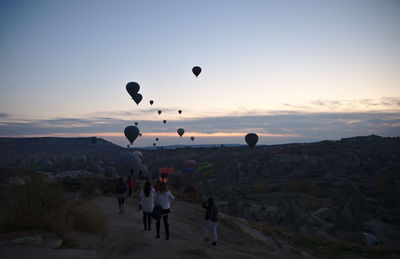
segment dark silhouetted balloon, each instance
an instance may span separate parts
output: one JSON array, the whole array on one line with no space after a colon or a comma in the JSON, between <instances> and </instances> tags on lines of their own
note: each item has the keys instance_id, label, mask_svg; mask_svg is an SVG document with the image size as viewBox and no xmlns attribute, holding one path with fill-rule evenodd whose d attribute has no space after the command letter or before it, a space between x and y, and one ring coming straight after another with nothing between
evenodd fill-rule
<instances>
[{"instance_id":1,"label":"dark silhouetted balloon","mask_svg":"<svg viewBox=\"0 0 400 259\"><path fill-rule=\"evenodd\" d=\"M192 135L190 139L193 141L194 141L195 137L193 136Z\"/></svg>"},{"instance_id":2,"label":"dark silhouetted balloon","mask_svg":"<svg viewBox=\"0 0 400 259\"><path fill-rule=\"evenodd\" d=\"M196 66L192 68L192 71L193 73L196 77L196 79L201 72L201 68L198 66Z\"/></svg>"},{"instance_id":3,"label":"dark silhouetted balloon","mask_svg":"<svg viewBox=\"0 0 400 259\"><path fill-rule=\"evenodd\" d=\"M163 120L163 123L166 124L168 122L165 120Z\"/></svg>"},{"instance_id":4,"label":"dark silhouetted balloon","mask_svg":"<svg viewBox=\"0 0 400 259\"><path fill-rule=\"evenodd\" d=\"M162 112L161 110L158 110L158 111L159 116Z\"/></svg>"},{"instance_id":5,"label":"dark silhouetted balloon","mask_svg":"<svg viewBox=\"0 0 400 259\"><path fill-rule=\"evenodd\" d=\"M156 146L156 143L153 143L153 146Z\"/></svg>"},{"instance_id":6,"label":"dark silhouetted balloon","mask_svg":"<svg viewBox=\"0 0 400 259\"><path fill-rule=\"evenodd\" d=\"M135 94L132 98L135 102L137 105L141 102L143 98L141 94L137 93L138 94Z\"/></svg>"},{"instance_id":7,"label":"dark silhouetted balloon","mask_svg":"<svg viewBox=\"0 0 400 259\"><path fill-rule=\"evenodd\" d=\"M139 129L135 126L129 126L125 128L124 133L126 137L129 141L132 145L133 143L139 135Z\"/></svg>"},{"instance_id":8,"label":"dark silhouetted balloon","mask_svg":"<svg viewBox=\"0 0 400 259\"><path fill-rule=\"evenodd\" d=\"M130 82L126 85L126 89L130 96L133 98L135 94L137 94L139 92L140 88L139 84L135 82Z\"/></svg>"},{"instance_id":9,"label":"dark silhouetted balloon","mask_svg":"<svg viewBox=\"0 0 400 259\"><path fill-rule=\"evenodd\" d=\"M157 141L159 141L159 138L154 139Z\"/></svg>"},{"instance_id":10,"label":"dark silhouetted balloon","mask_svg":"<svg viewBox=\"0 0 400 259\"><path fill-rule=\"evenodd\" d=\"M181 114L182 112L182 110L178 110L178 113Z\"/></svg>"},{"instance_id":11,"label":"dark silhouetted balloon","mask_svg":"<svg viewBox=\"0 0 400 259\"><path fill-rule=\"evenodd\" d=\"M245 136L245 140L249 147L252 148L255 146L258 141L258 137L257 134L253 133L250 133Z\"/></svg>"},{"instance_id":12,"label":"dark silhouetted balloon","mask_svg":"<svg viewBox=\"0 0 400 259\"><path fill-rule=\"evenodd\" d=\"M138 124L138 122L133 123L135 124L136 127Z\"/></svg>"},{"instance_id":13,"label":"dark silhouetted balloon","mask_svg":"<svg viewBox=\"0 0 400 259\"><path fill-rule=\"evenodd\" d=\"M90 139L92 144L95 144L97 141L97 137L91 137Z\"/></svg>"},{"instance_id":14,"label":"dark silhouetted balloon","mask_svg":"<svg viewBox=\"0 0 400 259\"><path fill-rule=\"evenodd\" d=\"M183 128L179 128L177 131L177 133L178 133L181 138L184 133L185 131Z\"/></svg>"},{"instance_id":15,"label":"dark silhouetted balloon","mask_svg":"<svg viewBox=\"0 0 400 259\"><path fill-rule=\"evenodd\" d=\"M150 100L150 105L153 105L154 101L152 100Z\"/></svg>"}]
</instances>

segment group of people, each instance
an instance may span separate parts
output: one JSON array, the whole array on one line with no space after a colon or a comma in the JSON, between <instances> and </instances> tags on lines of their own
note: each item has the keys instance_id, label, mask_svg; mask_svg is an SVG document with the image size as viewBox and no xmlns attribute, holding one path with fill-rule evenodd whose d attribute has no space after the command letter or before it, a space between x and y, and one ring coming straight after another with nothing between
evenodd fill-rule
<instances>
[{"instance_id":1,"label":"group of people","mask_svg":"<svg viewBox=\"0 0 400 259\"><path fill-rule=\"evenodd\" d=\"M160 238L160 231L161 219L163 220L166 240L169 240L169 229L168 216L170 213L170 201L175 199L175 198L168 189L167 182L158 180L153 187L150 181L148 179L140 191L140 200L139 207L143 212L143 220L144 230L149 231L151 230L152 214L156 206L159 206L161 216L156 218L156 234L155 238ZM204 228L206 241L210 241L210 235L209 230L211 229L213 237L212 244L214 247L217 243L217 233L218 211L212 196L202 203L202 207L206 209L205 216L205 224ZM121 214L125 213L125 195L128 190L128 197L131 198L133 187L133 183L130 175L125 185L124 180L121 176L116 188L119 207L119 213Z\"/></svg>"}]
</instances>

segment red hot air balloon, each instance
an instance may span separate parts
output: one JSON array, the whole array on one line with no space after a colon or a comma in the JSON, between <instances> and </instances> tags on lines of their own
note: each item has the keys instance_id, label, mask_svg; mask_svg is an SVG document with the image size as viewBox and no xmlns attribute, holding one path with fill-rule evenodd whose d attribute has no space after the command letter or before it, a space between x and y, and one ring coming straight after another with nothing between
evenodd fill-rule
<instances>
[{"instance_id":1,"label":"red hot air balloon","mask_svg":"<svg viewBox=\"0 0 400 259\"><path fill-rule=\"evenodd\" d=\"M193 73L196 77L196 79L201 72L201 68L198 66L196 66L192 68L192 71Z\"/></svg>"}]
</instances>

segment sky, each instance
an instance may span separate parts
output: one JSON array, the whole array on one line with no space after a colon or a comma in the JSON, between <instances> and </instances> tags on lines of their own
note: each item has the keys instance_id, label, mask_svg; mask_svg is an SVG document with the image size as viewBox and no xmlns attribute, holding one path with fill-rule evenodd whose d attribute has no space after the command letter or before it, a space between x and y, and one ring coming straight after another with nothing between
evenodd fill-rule
<instances>
[{"instance_id":1,"label":"sky","mask_svg":"<svg viewBox=\"0 0 400 259\"><path fill-rule=\"evenodd\" d=\"M194 144L245 144L244 137L249 132L258 133L260 144L271 144L315 141L373 134L384 136L400 136L400 1L378 0L297 1L216 0L204 1L178 0L164 1L77 1L39 1L1 0L0 5L0 137L33 137L46 136L75 137L98 136L124 146L128 143L123 133L125 127L137 122L143 135L134 142L134 146L150 146L158 136L157 145ZM124 87L131 81L139 82L143 101L136 106ZM193 66L202 66L202 72L197 79L191 71ZM186 130L181 139L176 131L180 126ZM148 100L155 100L151 106Z\"/></svg>"}]
</instances>

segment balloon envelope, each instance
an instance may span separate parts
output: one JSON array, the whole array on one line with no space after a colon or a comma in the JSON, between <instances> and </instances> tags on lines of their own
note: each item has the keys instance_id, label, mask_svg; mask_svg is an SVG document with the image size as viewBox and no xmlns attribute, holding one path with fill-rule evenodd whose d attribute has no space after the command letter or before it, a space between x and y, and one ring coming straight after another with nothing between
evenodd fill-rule
<instances>
[{"instance_id":1,"label":"balloon envelope","mask_svg":"<svg viewBox=\"0 0 400 259\"><path fill-rule=\"evenodd\" d=\"M184 163L185 167L188 168L195 168L196 166L197 165L195 160L186 160Z\"/></svg>"},{"instance_id":2,"label":"balloon envelope","mask_svg":"<svg viewBox=\"0 0 400 259\"><path fill-rule=\"evenodd\" d=\"M198 76L201 72L201 68L198 66L196 66L192 68L192 71L195 76L198 77Z\"/></svg>"},{"instance_id":3,"label":"balloon envelope","mask_svg":"<svg viewBox=\"0 0 400 259\"><path fill-rule=\"evenodd\" d=\"M135 126L129 126L125 128L124 133L127 139L128 139L131 144L133 144L133 143L139 135L139 129Z\"/></svg>"},{"instance_id":4,"label":"balloon envelope","mask_svg":"<svg viewBox=\"0 0 400 259\"><path fill-rule=\"evenodd\" d=\"M179 128L177 131L177 133L178 133L181 138L184 133L185 131L183 128Z\"/></svg>"},{"instance_id":5,"label":"balloon envelope","mask_svg":"<svg viewBox=\"0 0 400 259\"><path fill-rule=\"evenodd\" d=\"M181 114L182 112L182 110L178 110L178 113Z\"/></svg>"},{"instance_id":6,"label":"balloon envelope","mask_svg":"<svg viewBox=\"0 0 400 259\"><path fill-rule=\"evenodd\" d=\"M135 124L136 127L138 124L138 122L133 123Z\"/></svg>"},{"instance_id":7,"label":"balloon envelope","mask_svg":"<svg viewBox=\"0 0 400 259\"><path fill-rule=\"evenodd\" d=\"M163 120L163 122L165 125L167 121L165 120Z\"/></svg>"},{"instance_id":8,"label":"balloon envelope","mask_svg":"<svg viewBox=\"0 0 400 259\"><path fill-rule=\"evenodd\" d=\"M250 133L245 136L245 140L249 147L252 148L255 146L258 141L258 137L257 134L253 133Z\"/></svg>"},{"instance_id":9,"label":"balloon envelope","mask_svg":"<svg viewBox=\"0 0 400 259\"><path fill-rule=\"evenodd\" d=\"M135 94L137 94L139 92L140 88L139 84L135 82L130 82L126 85L126 89L130 96L133 98Z\"/></svg>"},{"instance_id":10,"label":"balloon envelope","mask_svg":"<svg viewBox=\"0 0 400 259\"><path fill-rule=\"evenodd\" d=\"M154 139L157 141L160 139L158 138Z\"/></svg>"},{"instance_id":11,"label":"balloon envelope","mask_svg":"<svg viewBox=\"0 0 400 259\"><path fill-rule=\"evenodd\" d=\"M119 175L122 176L127 176L131 175L131 171L134 175L138 175L139 172L141 167L141 163L139 157L129 152L126 152L126 151L119 154L116 160L116 169Z\"/></svg>"},{"instance_id":12,"label":"balloon envelope","mask_svg":"<svg viewBox=\"0 0 400 259\"><path fill-rule=\"evenodd\" d=\"M135 94L132 98L138 106L139 102L140 103L143 98L141 94L137 93L138 94Z\"/></svg>"},{"instance_id":13,"label":"balloon envelope","mask_svg":"<svg viewBox=\"0 0 400 259\"><path fill-rule=\"evenodd\" d=\"M193 141L194 141L195 137L193 135L190 139Z\"/></svg>"},{"instance_id":14,"label":"balloon envelope","mask_svg":"<svg viewBox=\"0 0 400 259\"><path fill-rule=\"evenodd\" d=\"M158 114L160 115L162 111L160 110L158 110Z\"/></svg>"},{"instance_id":15,"label":"balloon envelope","mask_svg":"<svg viewBox=\"0 0 400 259\"><path fill-rule=\"evenodd\" d=\"M150 105L153 105L154 101L152 100L150 100Z\"/></svg>"},{"instance_id":16,"label":"balloon envelope","mask_svg":"<svg viewBox=\"0 0 400 259\"><path fill-rule=\"evenodd\" d=\"M135 151L131 153L139 157L141 161L142 159L143 161L143 155L141 151Z\"/></svg>"}]
</instances>

